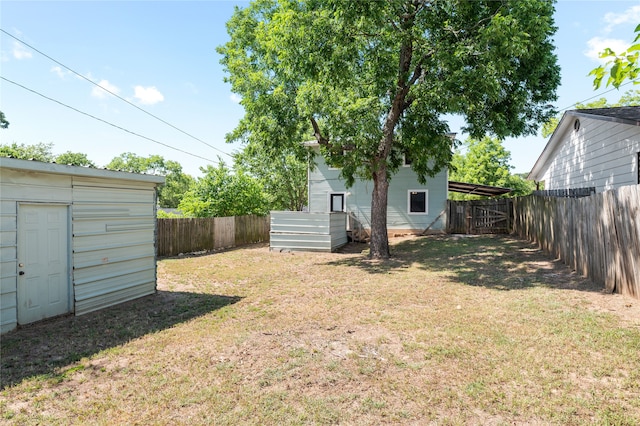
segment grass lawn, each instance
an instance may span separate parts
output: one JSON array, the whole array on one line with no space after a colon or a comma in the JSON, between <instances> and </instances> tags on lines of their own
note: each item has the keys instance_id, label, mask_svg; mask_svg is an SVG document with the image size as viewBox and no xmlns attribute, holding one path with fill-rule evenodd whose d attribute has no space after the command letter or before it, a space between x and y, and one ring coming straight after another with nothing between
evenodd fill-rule
<instances>
[{"instance_id":1,"label":"grass lawn","mask_svg":"<svg viewBox=\"0 0 640 426\"><path fill-rule=\"evenodd\" d=\"M271 253L265 245L200 256L161 260L158 265L158 294L80 317L67 316L25 327L1 337L0 424L175 424L258 425L279 424L421 424L640 424L640 301L619 295L607 295L527 243L506 237L429 236L392 240L393 259L387 262L367 261L364 245L350 245L340 253Z\"/></svg>"}]
</instances>

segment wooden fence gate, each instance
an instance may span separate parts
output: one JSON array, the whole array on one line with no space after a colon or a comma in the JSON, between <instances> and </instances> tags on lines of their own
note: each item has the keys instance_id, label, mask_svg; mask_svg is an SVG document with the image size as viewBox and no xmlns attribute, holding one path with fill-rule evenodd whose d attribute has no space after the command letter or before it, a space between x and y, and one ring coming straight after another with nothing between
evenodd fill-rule
<instances>
[{"instance_id":1,"label":"wooden fence gate","mask_svg":"<svg viewBox=\"0 0 640 426\"><path fill-rule=\"evenodd\" d=\"M461 201L456 201L448 200L448 219L447 230L449 233L472 234L501 234L510 233L512 229L513 213L512 200L507 198L500 199Z\"/></svg>"}]
</instances>

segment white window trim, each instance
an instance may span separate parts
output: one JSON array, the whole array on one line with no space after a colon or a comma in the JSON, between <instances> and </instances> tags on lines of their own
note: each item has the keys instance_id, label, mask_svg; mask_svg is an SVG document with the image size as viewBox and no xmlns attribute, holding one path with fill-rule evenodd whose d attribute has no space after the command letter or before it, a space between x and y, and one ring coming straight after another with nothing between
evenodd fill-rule
<instances>
[{"instance_id":1,"label":"white window trim","mask_svg":"<svg viewBox=\"0 0 640 426\"><path fill-rule=\"evenodd\" d=\"M409 189L407 192L407 213L410 215L428 215L429 207L429 191L426 189ZM411 212L411 193L413 192L421 192L425 193L425 212Z\"/></svg>"},{"instance_id":2,"label":"white window trim","mask_svg":"<svg viewBox=\"0 0 640 426\"><path fill-rule=\"evenodd\" d=\"M402 167L411 167L411 164L408 164L407 161L407 155L405 152L403 155L403 162Z\"/></svg>"},{"instance_id":3,"label":"white window trim","mask_svg":"<svg viewBox=\"0 0 640 426\"><path fill-rule=\"evenodd\" d=\"M332 212L331 207L331 197L334 195L342 195L343 197L343 212L346 212L347 208L347 192L344 192L337 191L333 192L329 192L327 196L327 210L328 212Z\"/></svg>"}]
</instances>

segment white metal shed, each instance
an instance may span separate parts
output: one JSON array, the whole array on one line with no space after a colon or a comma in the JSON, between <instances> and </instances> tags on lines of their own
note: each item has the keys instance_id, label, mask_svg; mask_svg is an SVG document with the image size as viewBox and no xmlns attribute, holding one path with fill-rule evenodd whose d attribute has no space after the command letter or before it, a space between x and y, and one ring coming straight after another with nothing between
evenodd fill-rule
<instances>
[{"instance_id":1,"label":"white metal shed","mask_svg":"<svg viewBox=\"0 0 640 426\"><path fill-rule=\"evenodd\" d=\"M79 315L154 293L156 289L156 187L164 182L164 177L6 158L0 158L0 332L4 333L24 324L67 313Z\"/></svg>"}]
</instances>

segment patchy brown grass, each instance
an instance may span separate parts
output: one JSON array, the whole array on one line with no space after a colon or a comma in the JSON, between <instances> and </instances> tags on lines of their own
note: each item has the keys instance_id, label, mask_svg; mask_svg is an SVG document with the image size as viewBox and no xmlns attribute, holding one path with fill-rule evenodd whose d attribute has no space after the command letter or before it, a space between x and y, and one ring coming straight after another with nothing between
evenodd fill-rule
<instances>
[{"instance_id":1,"label":"patchy brown grass","mask_svg":"<svg viewBox=\"0 0 640 426\"><path fill-rule=\"evenodd\" d=\"M351 245L341 253L272 253L263 245L196 257L163 260L158 264L159 294L81 317L64 317L33 325L2 336L1 363L0 422L23 424L554 424L640 424L640 301L617 295L606 295L527 243L503 237L430 237L393 240L393 260L386 262L369 261L363 253L365 246Z\"/></svg>"}]
</instances>

